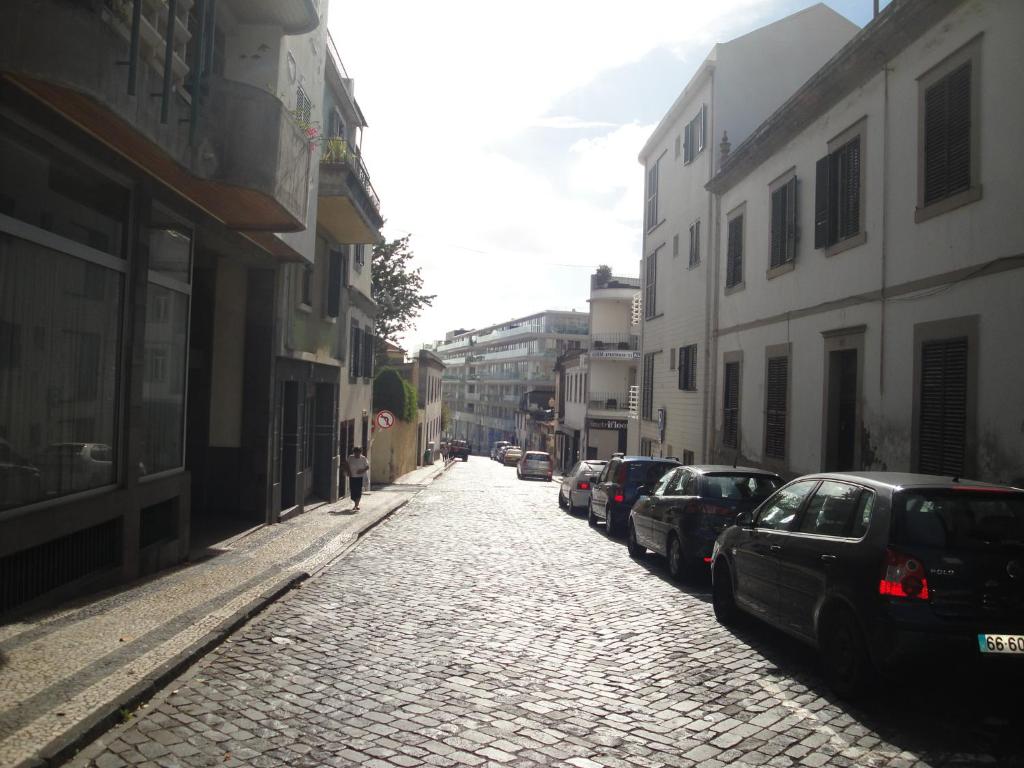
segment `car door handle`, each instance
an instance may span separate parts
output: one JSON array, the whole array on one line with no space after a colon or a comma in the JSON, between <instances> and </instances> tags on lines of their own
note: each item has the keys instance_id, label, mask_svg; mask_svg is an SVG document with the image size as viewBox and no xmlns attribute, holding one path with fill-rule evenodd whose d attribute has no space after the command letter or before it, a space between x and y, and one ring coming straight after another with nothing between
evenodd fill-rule
<instances>
[{"instance_id":1,"label":"car door handle","mask_svg":"<svg viewBox=\"0 0 1024 768\"><path fill-rule=\"evenodd\" d=\"M820 554L820 560L827 563L832 563L837 561L837 556L830 554Z\"/></svg>"},{"instance_id":2,"label":"car door handle","mask_svg":"<svg viewBox=\"0 0 1024 768\"><path fill-rule=\"evenodd\" d=\"M769 551L774 552L778 552L782 549L781 545L770 545L769 547Z\"/></svg>"}]
</instances>

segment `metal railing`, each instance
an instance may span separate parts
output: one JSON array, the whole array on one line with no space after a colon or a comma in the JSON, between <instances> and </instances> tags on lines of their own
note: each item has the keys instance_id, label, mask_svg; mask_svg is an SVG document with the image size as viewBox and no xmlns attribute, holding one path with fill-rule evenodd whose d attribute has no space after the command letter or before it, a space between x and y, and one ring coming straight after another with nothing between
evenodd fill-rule
<instances>
[{"instance_id":1,"label":"metal railing","mask_svg":"<svg viewBox=\"0 0 1024 768\"><path fill-rule=\"evenodd\" d=\"M589 394L588 401L588 408L593 409L623 411L629 410L630 399L628 390L619 392L593 392Z\"/></svg>"},{"instance_id":2,"label":"metal railing","mask_svg":"<svg viewBox=\"0 0 1024 768\"><path fill-rule=\"evenodd\" d=\"M360 150L348 142L344 137L327 137L323 143L323 147L321 155L321 163L329 165L338 164L345 164L356 177L361 187L368 197L378 215L380 211L380 201L371 183L369 174L362 159Z\"/></svg>"},{"instance_id":3,"label":"metal railing","mask_svg":"<svg viewBox=\"0 0 1024 768\"><path fill-rule=\"evenodd\" d=\"M591 337L591 343L592 349L608 349L635 350L639 349L639 335L624 333L614 333L612 334L593 334Z\"/></svg>"}]
</instances>

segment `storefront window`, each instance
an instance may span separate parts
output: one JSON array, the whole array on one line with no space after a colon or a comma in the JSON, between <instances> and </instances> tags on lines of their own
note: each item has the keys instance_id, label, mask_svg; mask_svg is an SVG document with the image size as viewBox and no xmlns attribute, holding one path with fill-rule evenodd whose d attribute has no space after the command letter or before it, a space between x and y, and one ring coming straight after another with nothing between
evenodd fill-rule
<instances>
[{"instance_id":1,"label":"storefront window","mask_svg":"<svg viewBox=\"0 0 1024 768\"><path fill-rule=\"evenodd\" d=\"M123 273L8 233L0 224L0 510L114 483L116 476L115 444L118 357L123 286ZM21 181L31 187L31 177Z\"/></svg>"},{"instance_id":2,"label":"storefront window","mask_svg":"<svg viewBox=\"0 0 1024 768\"><path fill-rule=\"evenodd\" d=\"M147 308L144 340L143 393L142 397L143 419L140 472L144 475L179 468L184 464L184 429L190 296L192 235L182 226L151 228L149 239L150 278L147 290Z\"/></svg>"}]
</instances>

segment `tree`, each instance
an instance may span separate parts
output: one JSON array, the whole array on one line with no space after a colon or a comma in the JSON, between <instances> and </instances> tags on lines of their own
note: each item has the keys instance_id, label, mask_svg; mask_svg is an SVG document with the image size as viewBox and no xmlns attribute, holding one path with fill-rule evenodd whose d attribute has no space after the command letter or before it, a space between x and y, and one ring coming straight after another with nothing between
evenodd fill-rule
<instances>
[{"instance_id":1,"label":"tree","mask_svg":"<svg viewBox=\"0 0 1024 768\"><path fill-rule=\"evenodd\" d=\"M602 264L596 270L592 278L594 287L600 288L606 286L612 277L612 269L607 265Z\"/></svg>"},{"instance_id":2,"label":"tree","mask_svg":"<svg viewBox=\"0 0 1024 768\"><path fill-rule=\"evenodd\" d=\"M378 352L382 353L385 340L396 344L400 335L411 328L422 310L431 305L435 296L425 294L419 268L412 269L411 265L414 255L409 245L410 236L406 235L374 247L372 263L372 297L378 306L375 322L375 330Z\"/></svg>"}]
</instances>

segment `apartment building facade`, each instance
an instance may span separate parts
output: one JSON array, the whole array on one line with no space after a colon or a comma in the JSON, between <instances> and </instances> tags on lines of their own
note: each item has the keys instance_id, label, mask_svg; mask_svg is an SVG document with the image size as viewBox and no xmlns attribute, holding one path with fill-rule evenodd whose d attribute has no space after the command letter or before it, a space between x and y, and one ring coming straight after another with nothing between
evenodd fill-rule
<instances>
[{"instance_id":1,"label":"apartment building facade","mask_svg":"<svg viewBox=\"0 0 1024 768\"><path fill-rule=\"evenodd\" d=\"M288 0L274 3L111 0L83 3L13 1L0 11L0 276L0 613L27 608L137 577L185 558L195 534L215 522L244 527L280 519L284 442L298 440L298 429L286 434L280 372L291 362L315 371L331 344L285 343L293 293L283 287L295 264L317 266L318 143L309 132L327 58L326 1ZM333 463L338 449L326 445L324 453ZM324 329L298 332L308 341Z\"/></svg>"},{"instance_id":2,"label":"apartment building facade","mask_svg":"<svg viewBox=\"0 0 1024 768\"><path fill-rule=\"evenodd\" d=\"M569 349L583 347L589 334L589 315L572 311L546 311L475 330L451 331L435 350L446 366L443 385L443 396L451 414L449 437L468 440L477 453L487 452L494 441L516 439L516 413L527 390L547 387L553 394L554 382L554 364L557 357Z\"/></svg>"},{"instance_id":3,"label":"apartment building facade","mask_svg":"<svg viewBox=\"0 0 1024 768\"><path fill-rule=\"evenodd\" d=\"M715 458L772 467L791 475L820 470L881 469L976 477L988 481L1024 483L1024 405L1019 388L1024 349L1016 338L1024 320L1024 224L1017 210L1024 195L1024 157L1014 147L1024 116L1024 96L1017 81L1024 64L1018 31L1024 28L1024 7L1008 0L985 2L895 0L735 151L708 186L716 197L715 292L713 407L708 411L710 452Z\"/></svg>"},{"instance_id":4,"label":"apartment building facade","mask_svg":"<svg viewBox=\"0 0 1024 768\"><path fill-rule=\"evenodd\" d=\"M696 461L707 460L706 412L710 401L707 374L711 363L709 313L711 300L707 261L713 230L712 194L704 187L718 170L731 142L740 142L856 33L858 27L820 3L734 40L714 46L638 155L645 169L643 260L641 265L642 305L639 420L631 425L628 450L649 455L693 456Z\"/></svg>"}]
</instances>

